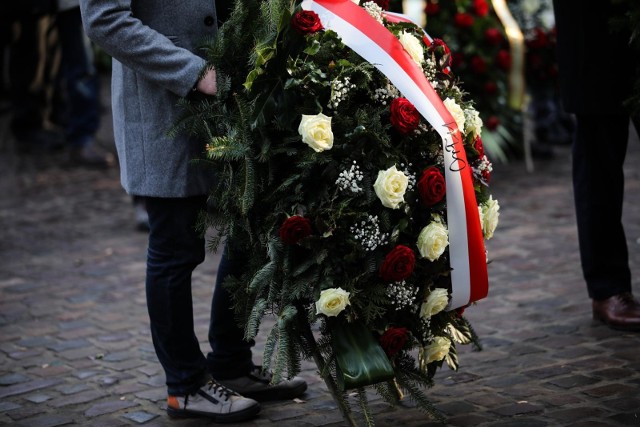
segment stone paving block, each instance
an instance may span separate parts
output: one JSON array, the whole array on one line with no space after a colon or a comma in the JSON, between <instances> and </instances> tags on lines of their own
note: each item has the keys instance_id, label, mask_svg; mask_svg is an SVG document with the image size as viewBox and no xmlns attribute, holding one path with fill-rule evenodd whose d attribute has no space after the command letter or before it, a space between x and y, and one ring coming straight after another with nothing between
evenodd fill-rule
<instances>
[{"instance_id":1,"label":"stone paving block","mask_svg":"<svg viewBox=\"0 0 640 427\"><path fill-rule=\"evenodd\" d=\"M567 409L550 412L548 414L550 417L558 422L572 422L576 420L586 420L592 418L600 420L609 415L611 415L601 408L591 407L577 407L575 408Z\"/></svg>"},{"instance_id":2,"label":"stone paving block","mask_svg":"<svg viewBox=\"0 0 640 427\"><path fill-rule=\"evenodd\" d=\"M72 424L74 421L73 417L69 416L61 415L47 415L43 416L32 418L19 422L18 425L28 427L54 427L64 425Z\"/></svg>"},{"instance_id":3,"label":"stone paving block","mask_svg":"<svg viewBox=\"0 0 640 427\"><path fill-rule=\"evenodd\" d=\"M531 404L526 402L521 403L518 402L498 408L491 410L499 415L506 416L511 416L527 414L543 412L544 411L544 407L540 405Z\"/></svg>"},{"instance_id":4,"label":"stone paving block","mask_svg":"<svg viewBox=\"0 0 640 427\"><path fill-rule=\"evenodd\" d=\"M104 393L92 390L68 396L61 397L50 401L48 405L55 408L60 408L72 405L87 403L104 397Z\"/></svg>"},{"instance_id":5,"label":"stone paving block","mask_svg":"<svg viewBox=\"0 0 640 427\"><path fill-rule=\"evenodd\" d=\"M43 403L53 398L49 395L45 394L36 394L29 396L25 397L25 399L31 402L36 403Z\"/></svg>"},{"instance_id":6,"label":"stone paving block","mask_svg":"<svg viewBox=\"0 0 640 427\"><path fill-rule=\"evenodd\" d=\"M580 387L597 383L601 380L594 378L588 377L581 375L570 375L563 377L559 378L555 378L548 381L548 384L551 384L560 387L564 389L568 389Z\"/></svg>"},{"instance_id":7,"label":"stone paving block","mask_svg":"<svg viewBox=\"0 0 640 427\"><path fill-rule=\"evenodd\" d=\"M149 413L144 411L136 411L134 412L130 412L122 416L133 421L139 424L143 424L159 416L156 414Z\"/></svg>"},{"instance_id":8,"label":"stone paving block","mask_svg":"<svg viewBox=\"0 0 640 427\"><path fill-rule=\"evenodd\" d=\"M16 373L12 373L14 374L8 374L0 376L0 386L6 386L20 383L25 382L30 380L30 378L24 375Z\"/></svg>"},{"instance_id":9,"label":"stone paving block","mask_svg":"<svg viewBox=\"0 0 640 427\"><path fill-rule=\"evenodd\" d=\"M84 415L90 418L111 413L137 406L139 406L137 402L126 400L113 400L96 404L92 406L84 412Z\"/></svg>"},{"instance_id":10,"label":"stone paving block","mask_svg":"<svg viewBox=\"0 0 640 427\"><path fill-rule=\"evenodd\" d=\"M22 406L16 403L4 401L5 402L0 402L0 412L4 412L13 410L21 407Z\"/></svg>"},{"instance_id":11,"label":"stone paving block","mask_svg":"<svg viewBox=\"0 0 640 427\"><path fill-rule=\"evenodd\" d=\"M40 379L21 383L5 387L0 387L0 400L7 397L31 392L43 389L54 386L63 382L63 379Z\"/></svg>"}]
</instances>

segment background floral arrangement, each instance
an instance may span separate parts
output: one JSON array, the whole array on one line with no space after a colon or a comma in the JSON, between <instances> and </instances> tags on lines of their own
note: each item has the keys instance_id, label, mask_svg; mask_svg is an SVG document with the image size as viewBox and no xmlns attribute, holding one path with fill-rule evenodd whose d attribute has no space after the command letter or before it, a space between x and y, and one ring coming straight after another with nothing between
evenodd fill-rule
<instances>
[{"instance_id":1,"label":"background floral arrangement","mask_svg":"<svg viewBox=\"0 0 640 427\"><path fill-rule=\"evenodd\" d=\"M512 62L509 45L502 26L494 11L490 0L426 0L425 12L427 16L426 30L430 34L441 37L452 51L451 69L461 80L461 86L476 102L476 107L484 121L485 131L482 136L486 146L492 157L504 160L521 153L522 141L522 123L521 112L508 105L508 75Z\"/></svg>"},{"instance_id":2,"label":"background floral arrangement","mask_svg":"<svg viewBox=\"0 0 640 427\"><path fill-rule=\"evenodd\" d=\"M193 98L185 102L187 114L174 131L190 131L207 139L206 156L220 174L217 187L212 189L212 212L204 218L203 227L217 227L232 252L245 262L244 274L225 281L234 296L239 321L246 326L246 338L254 338L264 315L272 314L278 318L266 341L262 365L274 371L274 379L299 372L301 358L313 358L347 421L355 425L345 390L354 386L367 424L373 424L363 386L371 383L385 400L394 404L406 393L426 411L439 417L424 392L443 363L457 369L456 344L480 344L461 310L446 311L450 289L446 195L441 138L384 75L344 45L334 31L325 31L316 13L302 10L295 2L240 0L215 40L206 45L207 56L219 73L219 95L214 98ZM491 238L498 222L499 206L488 190L491 168L480 137L483 122L449 70L450 54L442 42L425 45L422 29L410 23L387 23L381 5L370 1L360 5L398 37L405 49L416 60L453 115L464 137L464 146L472 171L484 237ZM363 384L345 382L345 368L375 371L379 364L391 368L391 376L379 376ZM346 334L356 324L364 333ZM222 240L220 236L210 242L215 249ZM368 336L373 342L355 343Z\"/></svg>"}]
</instances>

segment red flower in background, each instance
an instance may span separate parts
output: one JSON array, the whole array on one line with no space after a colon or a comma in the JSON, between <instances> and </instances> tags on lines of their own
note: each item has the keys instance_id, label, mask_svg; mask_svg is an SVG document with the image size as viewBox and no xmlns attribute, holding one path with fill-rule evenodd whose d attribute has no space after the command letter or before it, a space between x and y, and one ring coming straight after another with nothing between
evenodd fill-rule
<instances>
[{"instance_id":1,"label":"red flower in background","mask_svg":"<svg viewBox=\"0 0 640 427\"><path fill-rule=\"evenodd\" d=\"M380 275L383 280L390 282L398 282L406 279L412 274L415 263L415 255L409 247L402 245L397 245L392 251L387 254L380 268Z\"/></svg>"},{"instance_id":2,"label":"red flower in background","mask_svg":"<svg viewBox=\"0 0 640 427\"><path fill-rule=\"evenodd\" d=\"M495 116L490 116L485 123L484 122L486 128L491 131L495 130L499 125L500 124L500 120Z\"/></svg>"},{"instance_id":3,"label":"red flower in background","mask_svg":"<svg viewBox=\"0 0 640 427\"><path fill-rule=\"evenodd\" d=\"M291 21L291 26L299 33L303 35L310 34L320 31L323 27L319 17L315 12L311 11L301 10L292 16Z\"/></svg>"},{"instance_id":4,"label":"red flower in background","mask_svg":"<svg viewBox=\"0 0 640 427\"><path fill-rule=\"evenodd\" d=\"M498 87L496 83L492 81L489 81L484 84L484 90L486 94L490 95L494 95L497 93L498 89Z\"/></svg>"},{"instance_id":5,"label":"red flower in background","mask_svg":"<svg viewBox=\"0 0 640 427\"><path fill-rule=\"evenodd\" d=\"M311 234L311 223L308 218L296 215L288 218L285 221L280 227L279 232L280 239L286 244L290 244L291 245L296 244L301 240Z\"/></svg>"},{"instance_id":6,"label":"red flower in background","mask_svg":"<svg viewBox=\"0 0 640 427\"><path fill-rule=\"evenodd\" d=\"M473 71L478 74L481 74L486 72L487 67L486 63L483 58L477 55L474 55L470 60L470 66Z\"/></svg>"},{"instance_id":7,"label":"red flower in background","mask_svg":"<svg viewBox=\"0 0 640 427\"><path fill-rule=\"evenodd\" d=\"M489 29L485 30L484 37L485 40L489 45L496 46L500 45L503 41L503 37L502 34L499 29L495 28L487 28Z\"/></svg>"},{"instance_id":8,"label":"red flower in background","mask_svg":"<svg viewBox=\"0 0 640 427\"><path fill-rule=\"evenodd\" d=\"M486 17L489 12L489 6L486 0L474 0L473 2L473 6L472 6L475 13L477 15L481 17Z\"/></svg>"},{"instance_id":9,"label":"red flower in background","mask_svg":"<svg viewBox=\"0 0 640 427\"><path fill-rule=\"evenodd\" d=\"M418 126L420 121L420 117L419 113L413 104L405 98L395 98L390 105L390 121L396 130L403 134L408 134L414 131Z\"/></svg>"},{"instance_id":10,"label":"red flower in background","mask_svg":"<svg viewBox=\"0 0 640 427\"><path fill-rule=\"evenodd\" d=\"M466 61L464 54L458 52L454 52L451 54L452 62L452 66L455 65L456 67L460 67L464 65Z\"/></svg>"},{"instance_id":11,"label":"red flower in background","mask_svg":"<svg viewBox=\"0 0 640 427\"><path fill-rule=\"evenodd\" d=\"M401 350L405 345L407 341L408 337L408 332L407 328L401 327L391 327L386 330L380 338L380 342L381 346L389 358L391 358Z\"/></svg>"},{"instance_id":12,"label":"red flower in background","mask_svg":"<svg viewBox=\"0 0 640 427\"><path fill-rule=\"evenodd\" d=\"M428 15L435 15L440 11L440 7L438 3L434 3L431 1L427 1L427 3L425 9L425 13Z\"/></svg>"},{"instance_id":13,"label":"red flower in background","mask_svg":"<svg viewBox=\"0 0 640 427\"><path fill-rule=\"evenodd\" d=\"M474 22L474 19L472 15L465 13L457 13L454 17L454 24L459 27L462 28L468 28L472 26Z\"/></svg>"},{"instance_id":14,"label":"red flower in background","mask_svg":"<svg viewBox=\"0 0 640 427\"><path fill-rule=\"evenodd\" d=\"M496 63L498 67L506 71L510 69L511 67L511 60L512 62L511 56L508 50L502 49L496 54Z\"/></svg>"},{"instance_id":15,"label":"red flower in background","mask_svg":"<svg viewBox=\"0 0 640 427\"><path fill-rule=\"evenodd\" d=\"M542 49L546 47L549 43L549 39L546 33L540 28L535 27L530 36L527 38L526 43L527 47L531 49Z\"/></svg>"},{"instance_id":16,"label":"red flower in background","mask_svg":"<svg viewBox=\"0 0 640 427\"><path fill-rule=\"evenodd\" d=\"M427 206L431 206L436 204L442 200L446 193L446 184L445 179L440 170L436 166L432 166L423 171L422 175L417 184L419 196L422 202Z\"/></svg>"}]
</instances>

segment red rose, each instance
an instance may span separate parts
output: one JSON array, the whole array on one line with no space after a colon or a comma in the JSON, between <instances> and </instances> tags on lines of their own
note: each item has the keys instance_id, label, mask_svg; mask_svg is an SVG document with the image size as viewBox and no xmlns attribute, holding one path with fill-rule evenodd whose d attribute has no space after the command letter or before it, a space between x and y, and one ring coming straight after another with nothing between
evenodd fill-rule
<instances>
[{"instance_id":1,"label":"red rose","mask_svg":"<svg viewBox=\"0 0 640 427\"><path fill-rule=\"evenodd\" d=\"M315 12L311 11L301 10L292 16L291 21L291 26L299 33L303 35L310 34L320 31L323 27L319 17Z\"/></svg>"},{"instance_id":2,"label":"red rose","mask_svg":"<svg viewBox=\"0 0 640 427\"><path fill-rule=\"evenodd\" d=\"M448 46L443 40L438 38L434 38L429 46L429 51L435 54L436 58L440 59L447 55L449 55L447 60L444 66L451 66L451 52Z\"/></svg>"},{"instance_id":3,"label":"red rose","mask_svg":"<svg viewBox=\"0 0 640 427\"><path fill-rule=\"evenodd\" d=\"M491 131L495 130L499 125L500 124L500 120L495 116L490 116L485 123L484 123L487 129Z\"/></svg>"},{"instance_id":4,"label":"red rose","mask_svg":"<svg viewBox=\"0 0 640 427\"><path fill-rule=\"evenodd\" d=\"M415 263L415 256L413 251L405 245L397 245L392 251L387 254L380 268L380 275L383 280L390 282L399 282L409 277L413 271Z\"/></svg>"},{"instance_id":5,"label":"red rose","mask_svg":"<svg viewBox=\"0 0 640 427\"><path fill-rule=\"evenodd\" d=\"M511 56L509 52L509 51L502 49L497 53L496 58L496 63L501 69L505 70L505 71L510 69L511 67Z\"/></svg>"},{"instance_id":6,"label":"red rose","mask_svg":"<svg viewBox=\"0 0 640 427\"><path fill-rule=\"evenodd\" d=\"M281 226L279 230L279 238L286 244L292 245L297 243L302 239L310 235L311 233L311 223L308 218L296 215L288 218Z\"/></svg>"},{"instance_id":7,"label":"red rose","mask_svg":"<svg viewBox=\"0 0 640 427\"><path fill-rule=\"evenodd\" d=\"M485 154L484 148L482 140L480 136L477 136L474 142L474 149L478 152L478 156L481 158L483 158Z\"/></svg>"},{"instance_id":8,"label":"red rose","mask_svg":"<svg viewBox=\"0 0 640 427\"><path fill-rule=\"evenodd\" d=\"M470 60L470 66L474 73L478 74L482 74L486 72L486 63L482 57L475 55Z\"/></svg>"},{"instance_id":9,"label":"red rose","mask_svg":"<svg viewBox=\"0 0 640 427\"><path fill-rule=\"evenodd\" d=\"M472 15L465 13L457 13L454 17L454 24L458 27L465 29L463 28L468 28L472 26L474 22L474 19Z\"/></svg>"},{"instance_id":10,"label":"red rose","mask_svg":"<svg viewBox=\"0 0 640 427\"><path fill-rule=\"evenodd\" d=\"M489 81L484 84L484 90L488 95L492 95L496 94L498 88L496 83L492 81Z\"/></svg>"},{"instance_id":11,"label":"red rose","mask_svg":"<svg viewBox=\"0 0 640 427\"><path fill-rule=\"evenodd\" d=\"M375 3L385 11L386 11L390 8L389 7L390 0L373 0Z\"/></svg>"},{"instance_id":12,"label":"red rose","mask_svg":"<svg viewBox=\"0 0 640 427\"><path fill-rule=\"evenodd\" d=\"M425 8L425 13L430 16L435 15L439 12L440 8L439 4L428 1Z\"/></svg>"},{"instance_id":13,"label":"red rose","mask_svg":"<svg viewBox=\"0 0 640 427\"><path fill-rule=\"evenodd\" d=\"M474 0L473 3L473 8L477 16L484 17L489 13L489 6L486 0Z\"/></svg>"},{"instance_id":14,"label":"red rose","mask_svg":"<svg viewBox=\"0 0 640 427\"><path fill-rule=\"evenodd\" d=\"M380 343L383 349L389 358L391 358L401 350L405 345L408 339L408 332L407 328L401 327L391 327L386 330L380 338Z\"/></svg>"},{"instance_id":15,"label":"red rose","mask_svg":"<svg viewBox=\"0 0 640 427\"><path fill-rule=\"evenodd\" d=\"M415 130L418 126L420 121L419 113L413 104L405 98L395 98L390 105L390 122L401 134L408 134Z\"/></svg>"},{"instance_id":16,"label":"red rose","mask_svg":"<svg viewBox=\"0 0 640 427\"><path fill-rule=\"evenodd\" d=\"M489 45L496 46L500 45L503 41L503 37L502 34L499 29L495 28L489 28L485 31L484 35L484 39Z\"/></svg>"},{"instance_id":17,"label":"red rose","mask_svg":"<svg viewBox=\"0 0 640 427\"><path fill-rule=\"evenodd\" d=\"M432 166L423 171L422 175L417 184L418 192L422 203L428 206L431 206L441 201L445 195L446 191L446 186L445 179L438 167Z\"/></svg>"}]
</instances>

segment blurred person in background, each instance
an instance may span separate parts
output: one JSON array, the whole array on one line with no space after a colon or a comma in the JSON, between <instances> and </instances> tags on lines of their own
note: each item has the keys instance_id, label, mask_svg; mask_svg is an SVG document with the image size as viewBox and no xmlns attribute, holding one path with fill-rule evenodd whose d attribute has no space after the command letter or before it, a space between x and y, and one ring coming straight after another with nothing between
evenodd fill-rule
<instances>
[{"instance_id":1,"label":"blurred person in background","mask_svg":"<svg viewBox=\"0 0 640 427\"><path fill-rule=\"evenodd\" d=\"M566 111L576 114L576 130L573 146L573 182L578 234L582 268L589 296L592 300L593 317L614 329L640 331L640 303L632 294L631 280L626 239L621 219L624 196L624 176L623 169L629 134L630 114L624 104L632 90L638 55L629 48L630 34L620 31L613 31L611 19L624 17L626 10L624 3L610 0L589 4L580 0L553 0L557 30L559 75L562 100ZM634 123L637 131L639 120L634 116Z\"/></svg>"}]
</instances>

